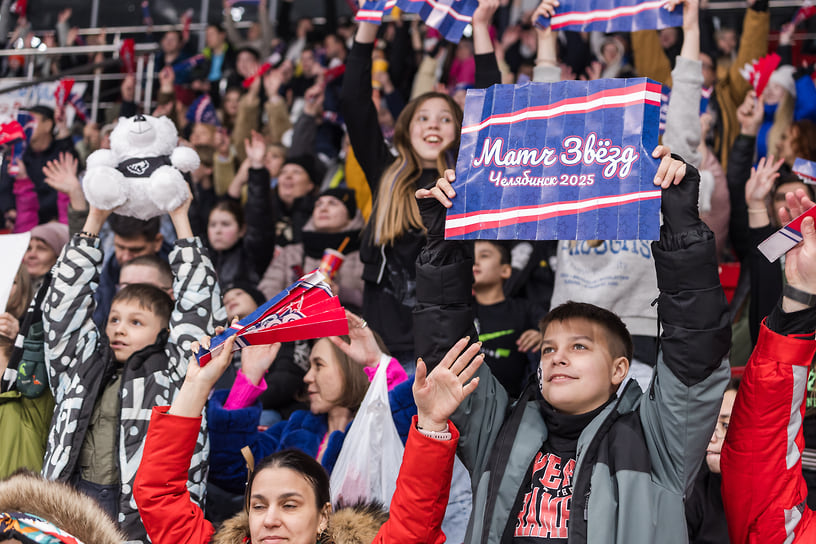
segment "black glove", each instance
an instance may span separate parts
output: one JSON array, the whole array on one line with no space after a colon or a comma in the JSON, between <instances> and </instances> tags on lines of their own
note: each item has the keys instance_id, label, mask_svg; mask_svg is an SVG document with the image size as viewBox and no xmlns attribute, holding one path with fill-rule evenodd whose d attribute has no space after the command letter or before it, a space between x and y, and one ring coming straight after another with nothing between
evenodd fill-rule
<instances>
[{"instance_id":1,"label":"black glove","mask_svg":"<svg viewBox=\"0 0 816 544\"><path fill-rule=\"evenodd\" d=\"M429 242L444 239L444 228L446 216L446 209L439 201L434 198L418 199L417 203L422 220L427 230L427 238Z\"/></svg>"},{"instance_id":2,"label":"black glove","mask_svg":"<svg viewBox=\"0 0 816 544\"><path fill-rule=\"evenodd\" d=\"M680 233L696 229L700 222L698 204L699 196L700 174L694 166L686 163L686 175L680 184L671 186L662 191L661 210L663 214L664 226L670 233ZM673 159L682 160L679 156L672 154Z\"/></svg>"}]
</instances>

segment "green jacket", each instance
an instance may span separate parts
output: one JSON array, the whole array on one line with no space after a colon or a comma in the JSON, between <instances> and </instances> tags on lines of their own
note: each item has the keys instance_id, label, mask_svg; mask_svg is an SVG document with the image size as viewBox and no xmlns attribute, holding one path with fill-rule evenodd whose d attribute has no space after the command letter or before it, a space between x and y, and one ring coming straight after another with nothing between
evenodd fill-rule
<instances>
[{"instance_id":1,"label":"green jacket","mask_svg":"<svg viewBox=\"0 0 816 544\"><path fill-rule=\"evenodd\" d=\"M21 467L37 473L42 469L43 459L55 401L48 389L36 398L28 398L15 390L0 394L0 465L0 480L4 479Z\"/></svg>"}]
</instances>

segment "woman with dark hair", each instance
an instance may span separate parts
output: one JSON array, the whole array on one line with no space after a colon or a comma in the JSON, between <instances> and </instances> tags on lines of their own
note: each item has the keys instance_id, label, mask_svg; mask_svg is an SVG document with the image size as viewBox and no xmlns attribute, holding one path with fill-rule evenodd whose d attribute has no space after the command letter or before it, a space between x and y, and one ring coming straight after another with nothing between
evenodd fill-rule
<instances>
[{"instance_id":1,"label":"woman with dark hair","mask_svg":"<svg viewBox=\"0 0 816 544\"><path fill-rule=\"evenodd\" d=\"M231 335L225 343L223 351L202 369L192 357L184 384L170 407L154 407L143 456L134 487L134 496L150 539L156 544L167 544L179 542L205 543L214 538L214 528L204 517L203 511L191 503L185 483L187 470L201 423L201 415L211 386L229 364L235 337ZM334 542L327 533L331 510L328 476L319 464L306 454L285 449L263 460L248 479L245 493L244 512L226 524L222 534L215 535L216 541L241 543L249 541L254 544L267 541L271 538L287 539L291 544L313 544L317 542Z\"/></svg>"},{"instance_id":2,"label":"woman with dark hair","mask_svg":"<svg viewBox=\"0 0 816 544\"><path fill-rule=\"evenodd\" d=\"M178 542L201 544L212 541L226 544L259 543L278 538L293 544L353 544L371 542L394 544L414 541L440 543L444 541L440 526L450 484L457 432L451 425L450 433L423 433L417 425L432 419L429 414L439 406L433 399L434 384L422 374L413 390L423 411L412 422L406 453L410 461L401 473L393 500L395 516L387 522L388 515L373 505L359 505L332 512L328 473L313 457L297 450L285 449L270 455L257 464L247 480L243 512L226 522L217 533L198 507L191 504L186 484L186 475L201 420L201 414L213 383L229 364L235 336L225 342L222 352L202 369L192 357L184 384L170 407L154 407L142 460L134 486L134 496L147 532L154 544L174 544ZM466 370L458 378L465 383L471 378ZM425 471L422 466L430 462L435 470ZM462 390L465 395L475 387L475 383Z\"/></svg>"},{"instance_id":3,"label":"woman with dark hair","mask_svg":"<svg viewBox=\"0 0 816 544\"><path fill-rule=\"evenodd\" d=\"M243 210L239 200L226 199L219 202L210 210L207 226L207 239L211 257L217 272L220 285L224 287L238 281L244 281L256 286L273 256L275 236L273 231L268 228L268 219L271 213L271 207L269 199L268 174L263 166L265 147L263 137L253 131L252 138L244 143L250 164L247 203Z\"/></svg>"},{"instance_id":4,"label":"woman with dark hair","mask_svg":"<svg viewBox=\"0 0 816 544\"><path fill-rule=\"evenodd\" d=\"M416 189L431 186L444 170L455 165L462 120L462 111L449 95L438 93L426 93L409 102L397 118L393 142L397 155L396 159L384 141L372 95L372 51L379 27L371 23L361 22L348 57L341 96L341 107L354 153L362 168L374 199L371 218L363 233L360 255L364 265L363 318L380 327L385 343L394 356L408 369L413 368L413 309L415 302L415 261L426 240L425 231L414 196ZM484 88L501 81L488 29L493 14L498 6L498 0L480 0L472 19L476 70L476 87Z\"/></svg>"},{"instance_id":5,"label":"woman with dark hair","mask_svg":"<svg viewBox=\"0 0 816 544\"><path fill-rule=\"evenodd\" d=\"M366 394L369 384L379 364L386 364L389 381L391 407L398 429L405 436L414 407L408 382L396 387L406 380L407 376L397 361L384 353L384 347L375 334L360 317L347 312L349 323L349 336L322 338L314 342L309 359L310 368L303 379L308 395L309 409L294 411L289 418L261 432L257 431L262 410L256 400L266 388L265 373L276 359L279 345L251 347L242 349L241 368L230 391L215 391L208 402L208 420L211 440L210 481L230 493L241 493L247 476L246 464L240 450L247 445L256 460L286 448L294 447L315 457L330 474L344 442L346 432Z\"/></svg>"}]
</instances>

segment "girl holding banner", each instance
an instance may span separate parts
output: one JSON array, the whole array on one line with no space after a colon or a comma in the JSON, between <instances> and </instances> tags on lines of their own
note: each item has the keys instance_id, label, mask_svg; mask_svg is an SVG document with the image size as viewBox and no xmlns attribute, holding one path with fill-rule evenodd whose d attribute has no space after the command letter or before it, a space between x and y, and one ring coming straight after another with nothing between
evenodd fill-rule
<instances>
[{"instance_id":1,"label":"girl holding banner","mask_svg":"<svg viewBox=\"0 0 816 544\"><path fill-rule=\"evenodd\" d=\"M410 371L414 364L412 309L415 303L415 261L425 241L425 233L414 196L416 189L433 185L442 172L455 164L463 112L447 94L426 93L409 102L397 120L394 134L395 158L384 141L377 117L377 109L371 98L371 56L378 29L376 24L361 22L348 60L341 97L343 116L346 120L351 145L368 181L375 200L371 221L364 231L360 254L365 266L363 276L365 280L363 318L376 325L391 353ZM480 0L472 19L476 72L476 87L485 88L501 80L488 30L491 19L499 5L499 0Z\"/></svg>"}]
</instances>

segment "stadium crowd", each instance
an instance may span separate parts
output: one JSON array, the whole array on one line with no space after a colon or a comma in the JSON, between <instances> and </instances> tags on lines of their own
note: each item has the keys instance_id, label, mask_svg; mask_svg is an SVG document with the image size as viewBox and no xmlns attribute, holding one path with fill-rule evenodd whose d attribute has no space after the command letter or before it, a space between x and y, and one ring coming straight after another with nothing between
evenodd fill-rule
<instances>
[{"instance_id":1,"label":"stadium crowd","mask_svg":"<svg viewBox=\"0 0 816 544\"><path fill-rule=\"evenodd\" d=\"M0 192L5 234L29 232L31 238L0 319L0 542L224 542L358 543L809 542L816 489L816 380L809 370L816 351L816 234L812 218L801 223L802 242L779 262L769 262L756 248L760 242L813 205L813 188L791 171L796 158L816 161L816 91L811 42L803 38L815 19L773 27L769 0L747 0L738 18L721 18L701 0L669 0L667 8L683 11L683 27L615 33L556 31L535 22L554 15L560 2L480 0L464 38L452 44L418 18L396 15L379 25L338 16L329 0L322 21L291 18L294 0L258 4L258 22L239 32L224 1L224 19L208 24L203 44L180 26L157 37L155 105L143 110L133 74L122 78L115 107L99 112L100 124L78 119L69 127L65 110L31 104L24 152L4 148ZM445 211L456 198L456 163L467 91L497 84L648 76L670 89L655 184L662 192L660 240L451 241L443 237ZM99 151L127 147L131 127L164 116L171 121L181 146L193 149L201 163L186 176L189 191L169 213L144 220L91 205L83 192L86 171L99 165ZM206 366L192 356L219 334L320 265L327 249L341 252L343 266L326 282L346 310L349 335L245 347L233 353L233 336ZM405 449L393 496L348 501L332 495L331 476L346 447L380 449L346 437L380 368L386 373L392 423ZM69 46L82 42L66 8L53 31L38 35L21 15L8 41ZM771 52L781 60L758 95L745 68ZM36 64L43 77L103 58L64 54ZM0 66L2 77L22 75L25 61L11 55ZM0 35L9 35L10 0L2 0ZM104 31L87 43L107 43Z\"/></svg>"}]
</instances>

